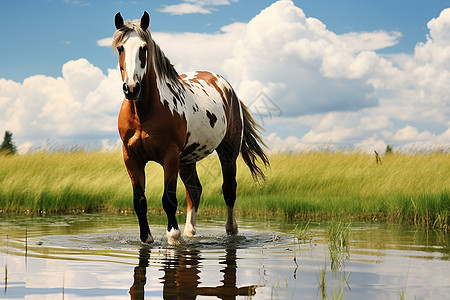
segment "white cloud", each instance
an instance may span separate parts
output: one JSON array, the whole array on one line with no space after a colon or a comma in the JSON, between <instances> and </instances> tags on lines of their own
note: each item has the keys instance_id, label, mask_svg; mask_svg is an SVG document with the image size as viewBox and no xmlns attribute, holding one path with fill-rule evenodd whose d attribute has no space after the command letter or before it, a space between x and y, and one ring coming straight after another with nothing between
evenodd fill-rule
<instances>
[{"instance_id":1,"label":"white cloud","mask_svg":"<svg viewBox=\"0 0 450 300\"><path fill-rule=\"evenodd\" d=\"M211 9L207 9L202 6L197 4L185 3L181 3L179 4L171 5L167 5L165 6L161 9L158 11L168 13L174 15L192 14L196 13L203 14L207 14L211 13Z\"/></svg>"},{"instance_id":2,"label":"white cloud","mask_svg":"<svg viewBox=\"0 0 450 300\"><path fill-rule=\"evenodd\" d=\"M112 41L113 41L112 37L107 37L109 38L104 38L97 41L97 45L103 47L112 47Z\"/></svg>"},{"instance_id":3,"label":"white cloud","mask_svg":"<svg viewBox=\"0 0 450 300\"><path fill-rule=\"evenodd\" d=\"M198 13L199 14L208 14L215 10L214 6L225 5L229 5L231 1L223 0L184 0L184 3L175 4L171 5L164 5L164 7L158 10L161 12L168 13L173 15L194 14ZM236 0L232 2L237 2Z\"/></svg>"},{"instance_id":4,"label":"white cloud","mask_svg":"<svg viewBox=\"0 0 450 300\"><path fill-rule=\"evenodd\" d=\"M311 144L303 143L298 137L294 136L289 136L284 139L280 138L276 132L269 134L266 138L266 142L270 152L273 153L282 153L286 152L290 153L297 152L307 152L320 150L324 150L327 146L320 144Z\"/></svg>"},{"instance_id":5,"label":"white cloud","mask_svg":"<svg viewBox=\"0 0 450 300\"><path fill-rule=\"evenodd\" d=\"M80 0L63 0L63 2L71 5L90 6L91 5L88 1Z\"/></svg>"},{"instance_id":6,"label":"white cloud","mask_svg":"<svg viewBox=\"0 0 450 300\"><path fill-rule=\"evenodd\" d=\"M234 43L232 56L225 60L223 68L225 73L238 88L238 92L245 101L250 101L262 90L272 99L274 99L287 116L336 111L352 111L377 105L378 101L371 85L366 83L366 79L358 68L359 62L352 51L339 36L329 31L323 23L316 19L306 17L303 11L294 5L293 1L278 1L262 11L246 25L243 38ZM355 65L352 70L348 70L349 63ZM331 74L332 67L336 71L339 75Z\"/></svg>"},{"instance_id":7,"label":"white cloud","mask_svg":"<svg viewBox=\"0 0 450 300\"><path fill-rule=\"evenodd\" d=\"M430 37L437 45L447 47L445 46L450 46L450 8L448 8L443 10L438 18L434 18L429 21L427 25L430 31Z\"/></svg>"},{"instance_id":8,"label":"white cloud","mask_svg":"<svg viewBox=\"0 0 450 300\"><path fill-rule=\"evenodd\" d=\"M178 71L181 73L193 70L214 70L215 72L224 73L223 61L230 57L235 41L242 39L246 26L244 23L232 23L234 24L222 27L220 32L215 34L199 33L163 33L159 32L151 33L154 39L165 53L176 66Z\"/></svg>"},{"instance_id":9,"label":"white cloud","mask_svg":"<svg viewBox=\"0 0 450 300\"><path fill-rule=\"evenodd\" d=\"M372 136L360 142L355 144L355 149L361 152L370 154L374 154L374 151L376 151L380 154L384 153L387 146L387 144L382 140L378 139L374 136Z\"/></svg>"},{"instance_id":10,"label":"white cloud","mask_svg":"<svg viewBox=\"0 0 450 300\"><path fill-rule=\"evenodd\" d=\"M248 23L236 23L225 26L217 33L153 33L153 37L181 72L203 69L211 70L225 75L236 89L240 97L249 105L262 90L282 112L281 116L264 123L267 128L269 144L275 149L302 150L333 145L354 145L368 151L376 150L382 152L387 144L407 147L437 145L449 148L450 141L450 9L445 10L427 24L430 32L425 43L417 43L413 54L381 55L374 51L396 44L401 35L397 32L356 32L340 35L333 33L319 20L308 17L291 0L281 0L264 9ZM81 59L64 64L62 77L33 76L20 83L0 78L0 131L10 130L23 141L30 141L34 137L63 137L114 136L116 132L116 119L122 97L120 89L120 76L116 70L109 70L106 75L86 60ZM228 4L229 1L192 1L182 3L208 8ZM302 134L296 134L283 125L288 121L306 128ZM98 46L111 46L111 38L98 40ZM288 134L277 130L288 130Z\"/></svg>"},{"instance_id":11,"label":"white cloud","mask_svg":"<svg viewBox=\"0 0 450 300\"><path fill-rule=\"evenodd\" d=\"M33 146L33 143L31 142L25 142L23 143L19 146L17 150L19 154L25 154L29 152L29 150L30 152Z\"/></svg>"},{"instance_id":12,"label":"white cloud","mask_svg":"<svg viewBox=\"0 0 450 300\"><path fill-rule=\"evenodd\" d=\"M379 30L372 32L353 32L341 35L340 37L348 47L349 47L355 52L370 50L376 50L385 48L393 46L397 44L399 38L403 35L399 32L395 31L389 33L381 30Z\"/></svg>"},{"instance_id":13,"label":"white cloud","mask_svg":"<svg viewBox=\"0 0 450 300\"><path fill-rule=\"evenodd\" d=\"M415 141L419 142L434 139L435 137L434 135L427 131L419 132L418 129L413 127L409 125L408 125L403 128L397 131L392 138L393 138L394 141L398 141L402 142L409 141L407 142Z\"/></svg>"},{"instance_id":14,"label":"white cloud","mask_svg":"<svg viewBox=\"0 0 450 300\"><path fill-rule=\"evenodd\" d=\"M181 72L199 69L209 69L224 74L236 87L241 98L249 104L262 90L274 99L287 116L335 111L355 111L363 108L376 106L378 102L373 85L367 80L377 67L384 70L388 64L373 52L369 51L355 53L355 46L346 43L346 39L326 29L326 25L314 18L307 18L301 9L295 6L292 1L279 1L264 10L252 19L248 24L238 23L223 27L220 33L212 34L190 33L153 33L155 39ZM374 33L362 33L360 38L357 32L351 36L354 45L361 40L357 46L370 49L378 49L393 44L399 35L378 31ZM102 45L110 45L109 40L104 39L97 42ZM196 3L204 4L204 0Z\"/></svg>"},{"instance_id":15,"label":"white cloud","mask_svg":"<svg viewBox=\"0 0 450 300\"><path fill-rule=\"evenodd\" d=\"M17 94L17 92L20 88L20 83L15 82L11 80L7 80L2 78L0 78L0 122L4 119L5 115L2 115L2 112L5 112L8 108L8 106L12 104L14 101Z\"/></svg>"},{"instance_id":16,"label":"white cloud","mask_svg":"<svg viewBox=\"0 0 450 300\"><path fill-rule=\"evenodd\" d=\"M117 70L109 70L107 75L103 74L101 70L91 64L85 59L67 62L62 69L63 76L57 78L40 75L28 77L22 84L11 81L0 79L0 105L5 104L5 109L0 109L0 131L9 130L13 132L14 136L19 138L21 151L25 151L33 145L39 145L42 140L49 139L55 141L62 138L81 139L103 135L109 137L117 136L116 131L116 120L122 97L120 77Z\"/></svg>"}]
</instances>

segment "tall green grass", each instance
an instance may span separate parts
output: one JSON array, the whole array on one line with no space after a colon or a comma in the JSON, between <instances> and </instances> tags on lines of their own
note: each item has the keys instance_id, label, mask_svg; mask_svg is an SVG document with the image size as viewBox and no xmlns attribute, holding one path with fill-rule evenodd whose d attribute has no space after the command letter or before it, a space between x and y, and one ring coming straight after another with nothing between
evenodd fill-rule
<instances>
[{"instance_id":1,"label":"tall green grass","mask_svg":"<svg viewBox=\"0 0 450 300\"><path fill-rule=\"evenodd\" d=\"M271 157L272 168L267 172L267 181L259 191L258 207L263 207L275 213L281 212L290 217L303 216L372 219L408 220L416 223L431 223L436 227L448 227L449 222L448 217L450 209L450 154L437 153L409 155L405 154L391 154L383 157L382 165L377 165L374 156L357 153L344 154L340 153L317 152L291 155L277 155ZM250 211L252 206L251 202L240 201L241 205ZM248 191L241 191L246 196Z\"/></svg>"},{"instance_id":2,"label":"tall green grass","mask_svg":"<svg viewBox=\"0 0 450 300\"><path fill-rule=\"evenodd\" d=\"M450 205L450 153L413 154L390 154L382 157L382 165L377 165L374 156L360 153L326 152L295 154L276 154L270 156L271 167L266 170L267 178L265 182L255 183L242 160L238 160L237 191L238 197L236 206L239 213L257 215L284 215L291 218L296 217L364 219L376 219L413 222L438 227L448 228ZM78 151L74 152L40 152L24 155L0 156L0 209L4 212L22 212L28 210L35 212L65 212L73 210L132 210L132 189L120 152L107 153ZM225 211L221 190L222 180L218 157L212 156L198 163L198 171L203 190L200 209L204 211ZM150 162L146 168L147 180L146 192L150 209L162 210L161 201L163 185L162 167ZM179 181L178 196L180 210L185 208L185 193L183 185Z\"/></svg>"}]
</instances>

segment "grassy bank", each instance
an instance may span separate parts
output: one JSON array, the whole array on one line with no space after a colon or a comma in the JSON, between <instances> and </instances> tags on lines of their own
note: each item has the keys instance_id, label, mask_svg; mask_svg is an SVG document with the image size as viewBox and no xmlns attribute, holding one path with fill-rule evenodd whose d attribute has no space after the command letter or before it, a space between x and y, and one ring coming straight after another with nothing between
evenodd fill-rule
<instances>
[{"instance_id":1,"label":"grassy bank","mask_svg":"<svg viewBox=\"0 0 450 300\"><path fill-rule=\"evenodd\" d=\"M238 198L236 206L240 214L276 215L316 217L334 217L352 219L384 219L396 221L407 221L448 228L450 205L450 154L437 153L408 155L396 153L382 156L382 165L377 165L374 156L361 153L315 152L311 153L270 155L272 167L267 170L267 181L263 183L254 183L247 168L240 159L238 166ZM11 156L0 156L0 209L4 212L42 211L51 212L63 212L75 210L106 210L111 211L132 210L132 189L119 152L112 153L80 152L37 153ZM203 211L224 211L224 203L221 193L221 173L217 157L211 156L198 165L199 176L204 189L200 206ZM149 209L161 210L162 180L162 167L151 162L147 167L147 195L149 199ZM179 206L182 211L185 206L184 186L179 184L178 192Z\"/></svg>"}]
</instances>

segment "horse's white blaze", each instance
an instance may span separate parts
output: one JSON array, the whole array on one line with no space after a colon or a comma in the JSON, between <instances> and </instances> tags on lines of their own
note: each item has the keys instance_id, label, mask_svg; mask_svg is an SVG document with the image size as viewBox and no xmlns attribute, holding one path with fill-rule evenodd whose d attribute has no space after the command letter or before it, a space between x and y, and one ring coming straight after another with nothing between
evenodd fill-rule
<instances>
[{"instance_id":1,"label":"horse's white blaze","mask_svg":"<svg viewBox=\"0 0 450 300\"><path fill-rule=\"evenodd\" d=\"M127 83L132 88L136 83L141 81L146 71L147 67L147 63L146 61L143 69L141 63L139 56L140 49L146 45L144 41L140 38L136 32L132 32L127 40L123 45L125 53L125 69L126 75L123 82Z\"/></svg>"}]
</instances>

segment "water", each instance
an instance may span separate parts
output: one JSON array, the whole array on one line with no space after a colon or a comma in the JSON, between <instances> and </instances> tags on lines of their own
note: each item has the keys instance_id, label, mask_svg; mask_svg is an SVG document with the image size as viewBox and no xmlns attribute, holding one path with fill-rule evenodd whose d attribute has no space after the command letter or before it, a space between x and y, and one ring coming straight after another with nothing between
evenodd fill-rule
<instances>
[{"instance_id":1,"label":"water","mask_svg":"<svg viewBox=\"0 0 450 300\"><path fill-rule=\"evenodd\" d=\"M13 299L196 299L320 299L343 295L343 299L400 299L402 294L407 299L450 299L450 251L448 234L438 231L427 231L423 228L379 223L352 223L349 228L349 245L332 252L329 241L329 223L310 222L308 226L309 240L298 241L295 228L306 228L303 222L290 223L282 219L239 219L240 231L238 236L230 237L225 235L224 218L200 218L197 230L198 236L184 240L181 246L174 248L167 245L165 234L165 216L151 217L151 229L156 242L149 246L138 243L137 219L132 215L81 214L77 215L42 217L0 217L0 277L2 282L0 298Z\"/></svg>"}]
</instances>

